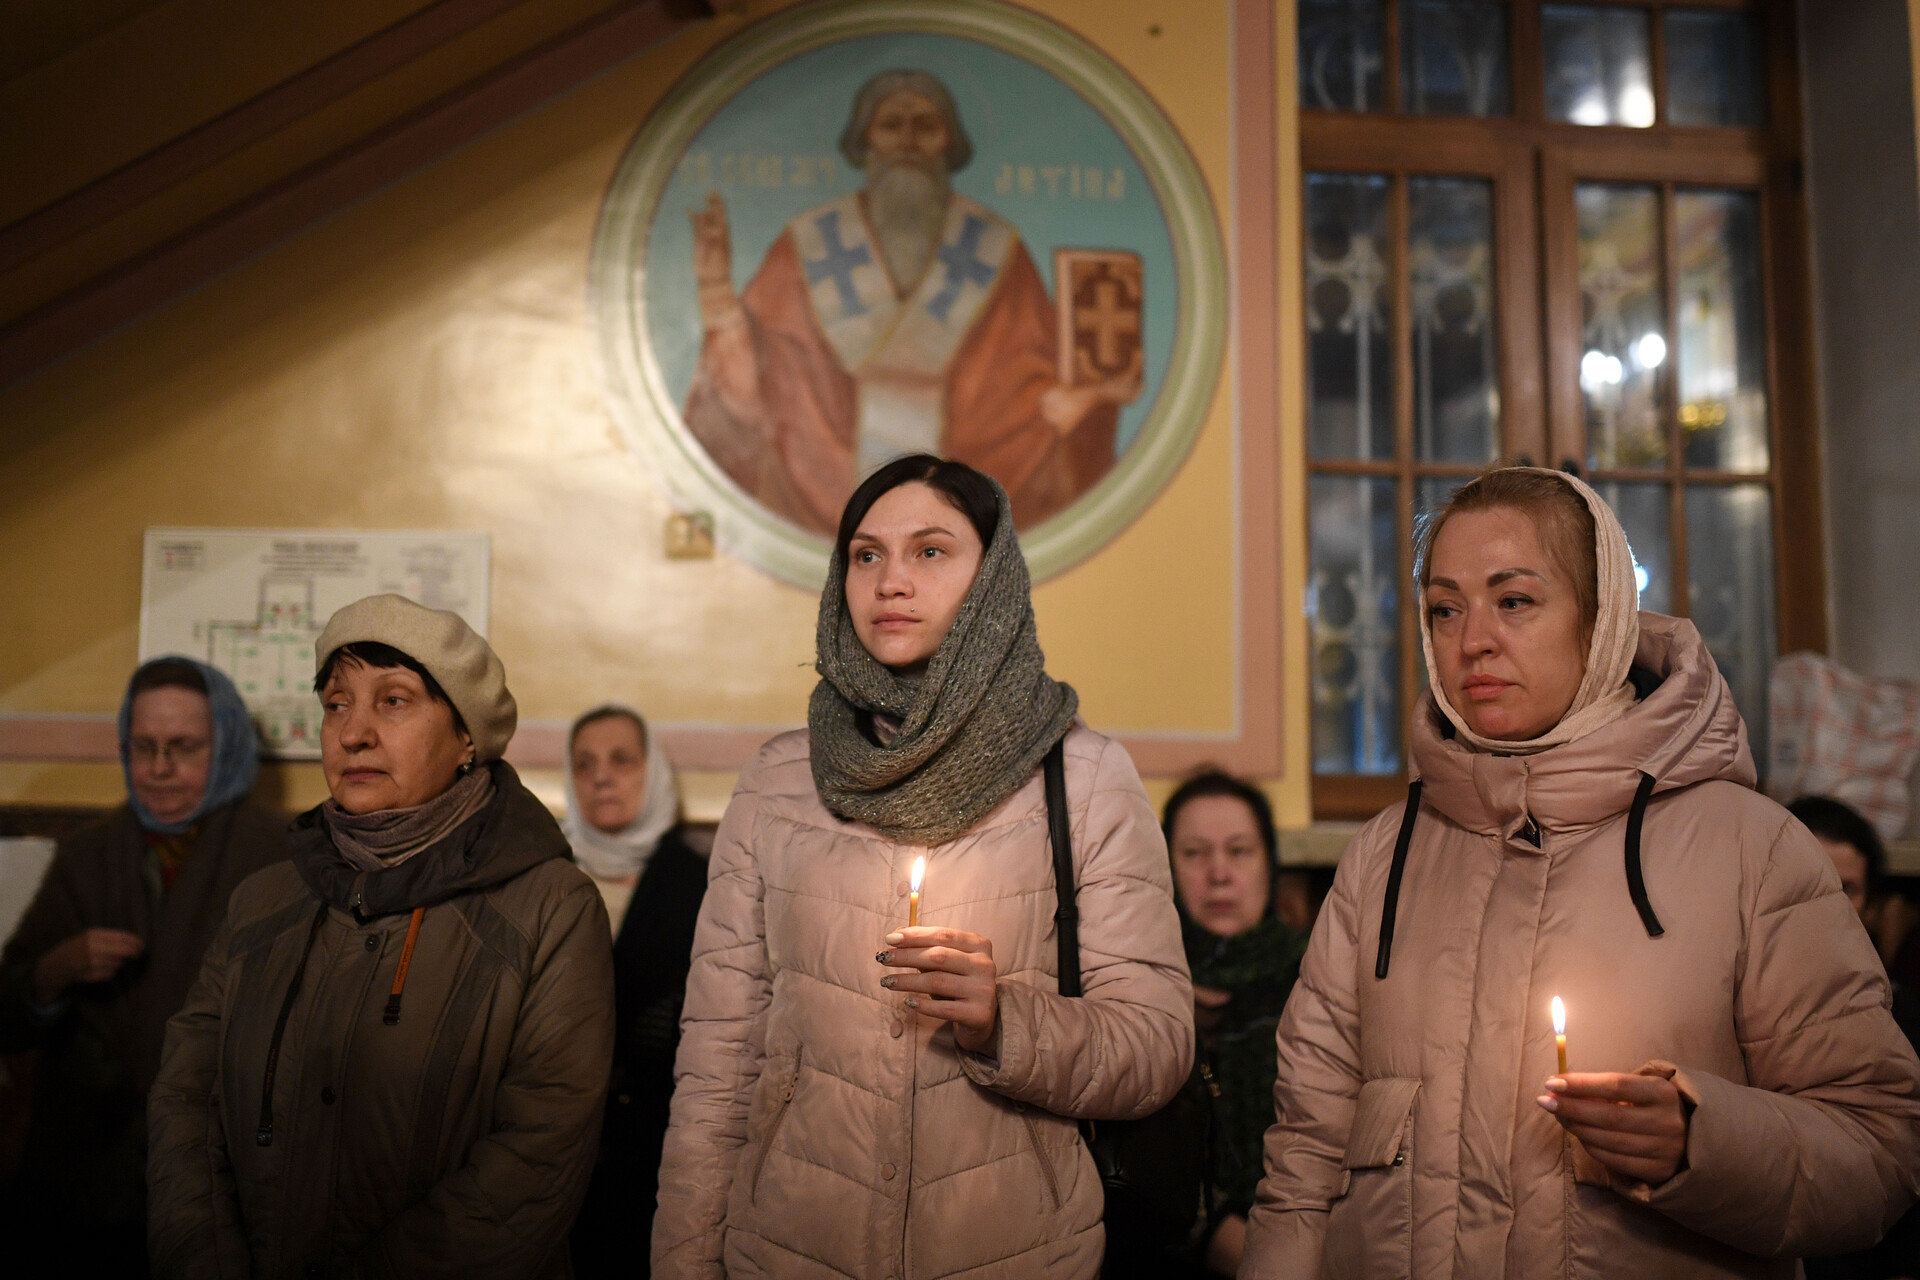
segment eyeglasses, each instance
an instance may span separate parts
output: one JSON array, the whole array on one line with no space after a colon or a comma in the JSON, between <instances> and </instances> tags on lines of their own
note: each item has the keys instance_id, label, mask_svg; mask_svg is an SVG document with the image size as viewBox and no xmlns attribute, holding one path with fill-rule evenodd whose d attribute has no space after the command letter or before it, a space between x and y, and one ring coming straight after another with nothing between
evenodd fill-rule
<instances>
[{"instance_id":1,"label":"eyeglasses","mask_svg":"<svg viewBox=\"0 0 1920 1280\"><path fill-rule=\"evenodd\" d=\"M175 765L186 765L197 763L210 752L211 743L204 739L180 739L158 742L148 739L135 738L129 741L129 754L133 760L145 766L150 766L162 760Z\"/></svg>"}]
</instances>

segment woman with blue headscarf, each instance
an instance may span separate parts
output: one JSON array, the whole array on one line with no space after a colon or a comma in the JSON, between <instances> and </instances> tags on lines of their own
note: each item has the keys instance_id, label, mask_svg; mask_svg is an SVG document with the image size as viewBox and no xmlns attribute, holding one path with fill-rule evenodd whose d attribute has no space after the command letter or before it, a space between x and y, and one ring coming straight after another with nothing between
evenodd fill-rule
<instances>
[{"instance_id":1,"label":"woman with blue headscarf","mask_svg":"<svg viewBox=\"0 0 1920 1280\"><path fill-rule=\"evenodd\" d=\"M128 790L128 802L63 842L35 899L0 956L0 1053L39 1049L33 1112L17 1186L0 1199L24 1230L7 1233L11 1248L57 1251L63 1273L144 1275L146 1094L155 1076L166 1023L182 1004L233 890L247 875L286 856L286 819L249 798L258 772L256 733L240 694L224 673L191 659L169 656L144 663L132 677L118 717L119 747Z\"/></svg>"}]
</instances>

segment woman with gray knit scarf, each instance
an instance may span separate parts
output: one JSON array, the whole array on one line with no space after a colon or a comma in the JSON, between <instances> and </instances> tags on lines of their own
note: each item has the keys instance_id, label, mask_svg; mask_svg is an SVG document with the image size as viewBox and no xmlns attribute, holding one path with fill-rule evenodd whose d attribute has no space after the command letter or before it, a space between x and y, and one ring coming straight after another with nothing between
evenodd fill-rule
<instances>
[{"instance_id":1,"label":"woman with gray knit scarf","mask_svg":"<svg viewBox=\"0 0 1920 1280\"><path fill-rule=\"evenodd\" d=\"M1076 1122L1143 1117L1164 1104L1188 1077L1193 1049L1192 1002L1163 836L1124 749L1076 723L1076 694L1046 674L1008 498L997 483L967 466L918 454L884 466L854 492L840 523L818 621L816 686L807 730L775 737L744 773L717 834L693 956L652 1244L655 1277L1040 1275L1089 1280L1102 1268L1104 1191ZM1042 761L1063 739L1084 997L1058 995L1054 881Z\"/></svg>"}]
</instances>

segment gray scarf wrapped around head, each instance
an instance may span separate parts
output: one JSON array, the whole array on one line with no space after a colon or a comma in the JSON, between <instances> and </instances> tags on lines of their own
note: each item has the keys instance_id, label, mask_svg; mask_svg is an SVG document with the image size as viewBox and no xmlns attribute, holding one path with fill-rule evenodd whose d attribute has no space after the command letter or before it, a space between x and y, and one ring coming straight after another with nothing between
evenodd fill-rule
<instances>
[{"instance_id":1,"label":"gray scarf wrapped around head","mask_svg":"<svg viewBox=\"0 0 1920 1280\"><path fill-rule=\"evenodd\" d=\"M845 598L847 565L844 550L835 552L822 598L817 631L818 683L809 706L811 770L821 800L835 815L872 826L894 840L934 846L961 836L1024 783L1073 722L1078 703L1074 689L1047 676L1031 604L1029 574L1017 541L1008 496L996 482L1000 513L995 533L953 626L922 673L898 674L867 653L855 631ZM860 730L862 712L899 722L887 745L878 745Z\"/></svg>"}]
</instances>

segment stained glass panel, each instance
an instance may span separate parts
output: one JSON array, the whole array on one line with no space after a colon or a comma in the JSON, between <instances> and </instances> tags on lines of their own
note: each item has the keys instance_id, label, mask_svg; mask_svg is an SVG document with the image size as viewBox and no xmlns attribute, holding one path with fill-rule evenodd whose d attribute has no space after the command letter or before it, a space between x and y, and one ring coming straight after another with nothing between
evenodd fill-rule
<instances>
[{"instance_id":1,"label":"stained glass panel","mask_svg":"<svg viewBox=\"0 0 1920 1280\"><path fill-rule=\"evenodd\" d=\"M1322 774L1391 774L1401 770L1401 725L1398 610L1401 598L1394 480L1387 478L1316 475L1310 478L1310 557L1307 611L1311 652L1314 772Z\"/></svg>"},{"instance_id":2,"label":"stained glass panel","mask_svg":"<svg viewBox=\"0 0 1920 1280\"><path fill-rule=\"evenodd\" d=\"M1393 310L1388 219L1388 179L1375 175L1309 174L1306 191L1306 257L1309 439L1314 458L1375 459L1393 457L1393 357L1390 335Z\"/></svg>"},{"instance_id":3,"label":"stained glass panel","mask_svg":"<svg viewBox=\"0 0 1920 1280\"><path fill-rule=\"evenodd\" d=\"M1486 0L1405 0L1401 8L1402 110L1411 113L1485 117L1511 114L1507 5Z\"/></svg>"},{"instance_id":4,"label":"stained glass panel","mask_svg":"<svg viewBox=\"0 0 1920 1280\"><path fill-rule=\"evenodd\" d=\"M1413 352L1415 458L1420 460L1471 463L1490 462L1499 452L1500 407L1494 309L1493 188L1485 180L1415 177L1408 182L1409 235L1408 256Z\"/></svg>"},{"instance_id":5,"label":"stained glass panel","mask_svg":"<svg viewBox=\"0 0 1920 1280\"><path fill-rule=\"evenodd\" d=\"M1764 303L1758 199L1751 192L1681 191L1675 197L1678 338L1675 361L1684 460L1689 467L1759 473L1768 471L1770 456Z\"/></svg>"},{"instance_id":6,"label":"stained glass panel","mask_svg":"<svg viewBox=\"0 0 1920 1280\"><path fill-rule=\"evenodd\" d=\"M1320 110L1369 112L1383 110L1384 26L1382 5L1376 0L1300 0L1297 10L1297 74L1301 107Z\"/></svg>"},{"instance_id":7,"label":"stained glass panel","mask_svg":"<svg viewBox=\"0 0 1920 1280\"><path fill-rule=\"evenodd\" d=\"M1668 436L1660 415L1659 370L1669 356L1661 292L1661 226L1658 189L1652 187L1581 184L1576 191L1581 299L1584 321L1579 377L1585 405L1588 466L1605 469L1662 466L1668 455Z\"/></svg>"},{"instance_id":8,"label":"stained glass panel","mask_svg":"<svg viewBox=\"0 0 1920 1280\"><path fill-rule=\"evenodd\" d=\"M1546 118L1582 125L1648 127L1655 123L1655 103L1652 87L1648 12L1640 9L1610 6L1544 5L1541 14L1545 77Z\"/></svg>"},{"instance_id":9,"label":"stained glass panel","mask_svg":"<svg viewBox=\"0 0 1920 1280\"><path fill-rule=\"evenodd\" d=\"M1765 760L1768 679L1777 651L1776 603L1770 488L1763 484L1688 485L1685 501L1687 527L1690 615L1728 681L1747 726L1755 760Z\"/></svg>"},{"instance_id":10,"label":"stained glass panel","mask_svg":"<svg viewBox=\"0 0 1920 1280\"><path fill-rule=\"evenodd\" d=\"M1669 9L1664 14L1667 113L1669 122L1676 125L1756 127L1765 124L1764 78L1758 30L1752 14L1728 11Z\"/></svg>"}]
</instances>

